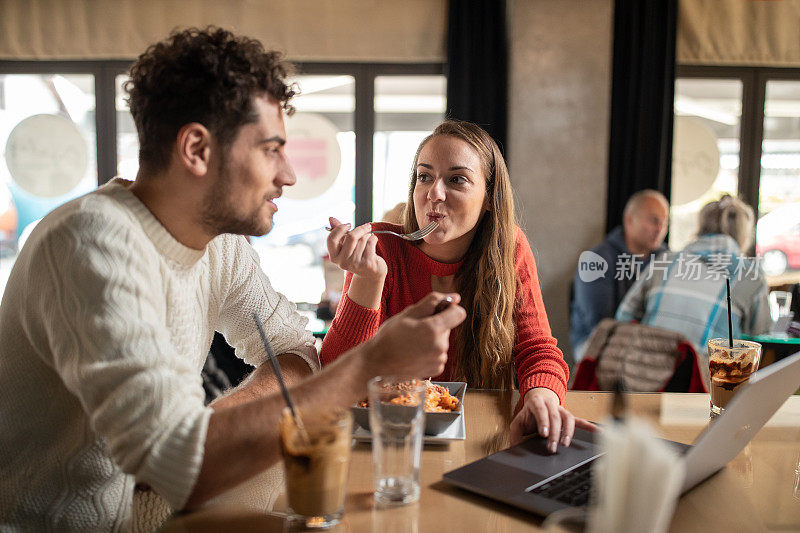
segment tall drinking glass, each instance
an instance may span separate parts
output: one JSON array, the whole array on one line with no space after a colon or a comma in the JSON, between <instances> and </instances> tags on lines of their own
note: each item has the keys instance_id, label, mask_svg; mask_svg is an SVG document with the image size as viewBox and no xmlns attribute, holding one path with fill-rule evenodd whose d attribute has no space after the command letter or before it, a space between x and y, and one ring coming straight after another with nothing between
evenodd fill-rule
<instances>
[{"instance_id":1,"label":"tall drinking glass","mask_svg":"<svg viewBox=\"0 0 800 533\"><path fill-rule=\"evenodd\" d=\"M377 503L387 505L411 503L419 499L419 474L422 440L424 428L424 406L427 387L424 382L419 380L404 381L389 377L376 377L368 383L370 427L372 435L372 445L375 489L374 497Z\"/></svg>"},{"instance_id":2,"label":"tall drinking glass","mask_svg":"<svg viewBox=\"0 0 800 533\"><path fill-rule=\"evenodd\" d=\"M792 292L782 291L772 291L768 295L770 312L772 320L776 321L780 318L789 314L791 308L792 296Z\"/></svg>"},{"instance_id":3,"label":"tall drinking glass","mask_svg":"<svg viewBox=\"0 0 800 533\"><path fill-rule=\"evenodd\" d=\"M738 389L748 381L751 374L757 370L761 355L761 345L756 342L734 339L732 348L728 338L709 339L707 344L708 348L711 397L710 413L713 418L721 414Z\"/></svg>"},{"instance_id":4,"label":"tall drinking glass","mask_svg":"<svg viewBox=\"0 0 800 533\"><path fill-rule=\"evenodd\" d=\"M325 529L336 525L343 515L351 444L352 417L349 411L343 409L315 412L300 412L306 434L299 430L287 407L280 422L280 441L283 454L288 501L290 509L288 520L290 529Z\"/></svg>"}]
</instances>

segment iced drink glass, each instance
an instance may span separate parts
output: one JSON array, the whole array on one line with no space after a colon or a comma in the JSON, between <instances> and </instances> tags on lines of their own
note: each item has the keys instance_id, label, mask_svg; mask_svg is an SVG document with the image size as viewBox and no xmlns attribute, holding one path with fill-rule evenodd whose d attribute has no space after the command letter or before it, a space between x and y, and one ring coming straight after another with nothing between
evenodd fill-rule
<instances>
[{"instance_id":1,"label":"iced drink glass","mask_svg":"<svg viewBox=\"0 0 800 533\"><path fill-rule=\"evenodd\" d=\"M283 413L280 423L280 440L285 469L285 478L289 510L288 522L291 527L323 529L336 525L343 516L351 445L352 417L348 410L338 409L307 413L301 411L300 416L308 437L300 432L288 408Z\"/></svg>"},{"instance_id":2,"label":"iced drink glass","mask_svg":"<svg viewBox=\"0 0 800 533\"><path fill-rule=\"evenodd\" d=\"M733 340L733 347L729 346L729 339L725 338L710 339L707 344L708 348L711 397L711 417L716 417L722 413L735 394L738 389L748 381L751 374L757 370L761 355L761 345L756 342L741 340Z\"/></svg>"},{"instance_id":3,"label":"iced drink glass","mask_svg":"<svg viewBox=\"0 0 800 533\"><path fill-rule=\"evenodd\" d=\"M389 377L376 377L368 383L370 427L372 438L375 497L376 503L384 505L398 505L418 501L420 492L419 474L422 440L424 428L424 406L427 387L422 380L400 380Z\"/></svg>"}]
</instances>

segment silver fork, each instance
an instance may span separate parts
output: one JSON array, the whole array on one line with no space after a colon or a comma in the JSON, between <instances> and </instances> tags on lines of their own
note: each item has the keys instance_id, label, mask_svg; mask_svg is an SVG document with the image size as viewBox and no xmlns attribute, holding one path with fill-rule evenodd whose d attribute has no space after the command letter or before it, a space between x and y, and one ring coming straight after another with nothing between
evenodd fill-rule
<instances>
[{"instance_id":1,"label":"silver fork","mask_svg":"<svg viewBox=\"0 0 800 533\"><path fill-rule=\"evenodd\" d=\"M390 234L409 241L415 241L420 240L434 231L438 226L438 222L433 221L425 226L411 233L403 234L388 230L376 230L369 232L376 234ZM326 226L325 229L331 232L331 228Z\"/></svg>"},{"instance_id":2,"label":"silver fork","mask_svg":"<svg viewBox=\"0 0 800 533\"><path fill-rule=\"evenodd\" d=\"M415 241L420 240L434 231L438 227L438 223L435 220L425 226L411 233L405 234L396 233L396 232L388 230L376 230L369 232L375 234L390 234L409 241Z\"/></svg>"}]
</instances>

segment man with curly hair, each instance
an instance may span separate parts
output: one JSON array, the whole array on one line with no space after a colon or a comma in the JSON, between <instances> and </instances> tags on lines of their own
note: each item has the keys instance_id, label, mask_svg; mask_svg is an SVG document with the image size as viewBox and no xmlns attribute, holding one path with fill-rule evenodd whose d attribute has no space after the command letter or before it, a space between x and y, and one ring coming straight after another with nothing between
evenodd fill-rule
<instances>
[{"instance_id":1,"label":"man with curly hair","mask_svg":"<svg viewBox=\"0 0 800 533\"><path fill-rule=\"evenodd\" d=\"M268 233L282 188L296 183L284 151L286 136L283 116L295 91L285 80L291 70L278 53L265 51L259 42L216 28L184 30L149 48L132 66L127 91L140 142L140 169L134 183L119 178L49 213L30 236L13 269L0 308L0 421L0 530L119 530L131 526L134 485L149 486L175 509L193 509L219 493L275 465L279 458L277 427L283 403L252 316L258 312L301 410L349 404L366 394L366 381L378 372L412 376L438 375L444 366L449 333L466 315L457 304L431 317L441 294L433 294L386 324L377 335L320 373L313 339L294 306L272 288L244 236ZM222 333L241 358L258 367L244 384L205 408L200 372L215 330Z\"/></svg>"}]
</instances>

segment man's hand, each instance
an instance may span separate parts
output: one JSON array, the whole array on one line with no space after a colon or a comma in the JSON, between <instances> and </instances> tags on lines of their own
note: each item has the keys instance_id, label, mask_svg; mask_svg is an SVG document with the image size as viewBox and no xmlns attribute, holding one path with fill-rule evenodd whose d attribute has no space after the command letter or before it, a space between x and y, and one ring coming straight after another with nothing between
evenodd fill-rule
<instances>
[{"instance_id":1,"label":"man's hand","mask_svg":"<svg viewBox=\"0 0 800 533\"><path fill-rule=\"evenodd\" d=\"M432 292L419 302L394 316L384 323L373 338L369 342L369 364L374 375L393 375L401 377L415 378L438 375L443 371L447 358L450 331L466 318L466 311L458 305L460 298L458 294L445 294ZM453 303L441 312L434 314L435 306L448 296L453 299Z\"/></svg>"},{"instance_id":2,"label":"man's hand","mask_svg":"<svg viewBox=\"0 0 800 533\"><path fill-rule=\"evenodd\" d=\"M561 405L555 392L549 389L540 387L529 390L525 396L523 406L512 421L510 428L511 445L515 445L523 440L524 436L537 432L541 436L548 439L548 449L551 453L555 453L559 443L563 446L569 446L576 426L594 432L598 427L584 419L575 417Z\"/></svg>"},{"instance_id":3,"label":"man's hand","mask_svg":"<svg viewBox=\"0 0 800 533\"><path fill-rule=\"evenodd\" d=\"M457 294L431 293L416 305L410 307L384 323L372 339L348 351L321 371L293 386L292 393L300 409L310 412L337 406L345 407L366 396L366 382L376 375L394 375L411 378L436 375L442 371L447 358L449 331L464 320L466 312L457 304L460 300ZM275 463L280 457L278 434L278 423L285 404L281 395L277 393L248 401L233 404L226 408L215 408L209 421L202 467L195 486L185 508L193 510L212 497ZM448 295L454 300L444 311L434 314L435 306ZM234 455L237 461L229 460Z\"/></svg>"}]
</instances>

